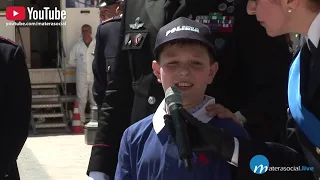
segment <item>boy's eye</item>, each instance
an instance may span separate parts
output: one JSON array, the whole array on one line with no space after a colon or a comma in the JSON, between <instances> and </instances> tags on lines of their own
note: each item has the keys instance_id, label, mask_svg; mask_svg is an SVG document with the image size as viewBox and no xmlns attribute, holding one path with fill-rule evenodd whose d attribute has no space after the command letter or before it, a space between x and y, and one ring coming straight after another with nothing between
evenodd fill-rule
<instances>
[{"instance_id":1,"label":"boy's eye","mask_svg":"<svg viewBox=\"0 0 320 180\"><path fill-rule=\"evenodd\" d=\"M198 61L192 61L192 64L197 65L202 65L202 63Z\"/></svg>"},{"instance_id":2,"label":"boy's eye","mask_svg":"<svg viewBox=\"0 0 320 180\"><path fill-rule=\"evenodd\" d=\"M179 63L176 61L172 61L167 64L169 65L174 65Z\"/></svg>"}]
</instances>

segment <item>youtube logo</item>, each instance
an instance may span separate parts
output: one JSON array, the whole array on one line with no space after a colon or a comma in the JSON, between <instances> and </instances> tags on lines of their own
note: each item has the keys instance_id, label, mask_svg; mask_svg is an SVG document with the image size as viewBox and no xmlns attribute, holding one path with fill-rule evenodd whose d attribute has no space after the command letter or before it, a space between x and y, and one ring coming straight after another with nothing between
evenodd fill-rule
<instances>
[{"instance_id":1,"label":"youtube logo","mask_svg":"<svg viewBox=\"0 0 320 180\"><path fill-rule=\"evenodd\" d=\"M26 17L26 11L25 7L21 6L10 6L6 8L6 18L7 20L18 21L24 20Z\"/></svg>"}]
</instances>

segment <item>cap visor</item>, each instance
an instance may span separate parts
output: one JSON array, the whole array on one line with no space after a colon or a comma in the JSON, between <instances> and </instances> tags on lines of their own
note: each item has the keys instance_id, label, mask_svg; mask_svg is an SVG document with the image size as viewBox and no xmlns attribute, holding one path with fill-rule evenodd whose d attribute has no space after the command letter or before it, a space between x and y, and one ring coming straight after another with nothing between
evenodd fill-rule
<instances>
[{"instance_id":1,"label":"cap visor","mask_svg":"<svg viewBox=\"0 0 320 180\"><path fill-rule=\"evenodd\" d=\"M97 7L99 7L99 8L107 6L107 3L105 2L100 3Z\"/></svg>"}]
</instances>

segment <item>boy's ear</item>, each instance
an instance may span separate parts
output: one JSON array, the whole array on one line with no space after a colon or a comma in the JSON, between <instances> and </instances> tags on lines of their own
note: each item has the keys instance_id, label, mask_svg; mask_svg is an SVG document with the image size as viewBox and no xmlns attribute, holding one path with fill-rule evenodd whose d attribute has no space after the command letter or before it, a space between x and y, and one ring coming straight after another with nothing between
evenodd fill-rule
<instances>
[{"instance_id":1,"label":"boy's ear","mask_svg":"<svg viewBox=\"0 0 320 180\"><path fill-rule=\"evenodd\" d=\"M218 63L219 62L215 62L211 64L210 63L210 68L208 80L208 84L211 84L219 68Z\"/></svg>"},{"instance_id":2,"label":"boy's ear","mask_svg":"<svg viewBox=\"0 0 320 180\"><path fill-rule=\"evenodd\" d=\"M154 60L152 63L152 67L154 74L157 78L157 80L160 84L161 82L160 67L157 61Z\"/></svg>"}]
</instances>

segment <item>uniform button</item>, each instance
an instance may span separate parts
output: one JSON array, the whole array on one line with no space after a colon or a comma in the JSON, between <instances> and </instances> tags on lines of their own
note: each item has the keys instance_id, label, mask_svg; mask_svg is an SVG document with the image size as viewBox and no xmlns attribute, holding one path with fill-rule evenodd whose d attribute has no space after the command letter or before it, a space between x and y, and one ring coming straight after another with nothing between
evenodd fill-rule
<instances>
[{"instance_id":1,"label":"uniform button","mask_svg":"<svg viewBox=\"0 0 320 180\"><path fill-rule=\"evenodd\" d=\"M221 11L225 11L227 8L227 4L223 3L221 3L218 7L219 10Z\"/></svg>"},{"instance_id":2,"label":"uniform button","mask_svg":"<svg viewBox=\"0 0 320 180\"><path fill-rule=\"evenodd\" d=\"M229 6L227 9L228 14L229 13L233 13L233 12L235 9L235 7L233 6Z\"/></svg>"},{"instance_id":3,"label":"uniform button","mask_svg":"<svg viewBox=\"0 0 320 180\"><path fill-rule=\"evenodd\" d=\"M148 103L152 105L155 104L156 100L155 97L151 96L149 96L148 101Z\"/></svg>"},{"instance_id":4,"label":"uniform button","mask_svg":"<svg viewBox=\"0 0 320 180\"><path fill-rule=\"evenodd\" d=\"M220 38L215 40L215 45L217 48L218 49L224 48L223 47L225 44L225 40Z\"/></svg>"},{"instance_id":5,"label":"uniform button","mask_svg":"<svg viewBox=\"0 0 320 180\"><path fill-rule=\"evenodd\" d=\"M168 171L170 166L169 165L168 163L165 163L165 170Z\"/></svg>"},{"instance_id":6,"label":"uniform button","mask_svg":"<svg viewBox=\"0 0 320 180\"><path fill-rule=\"evenodd\" d=\"M320 148L318 147L316 147L316 150L317 154L320 154Z\"/></svg>"}]
</instances>

